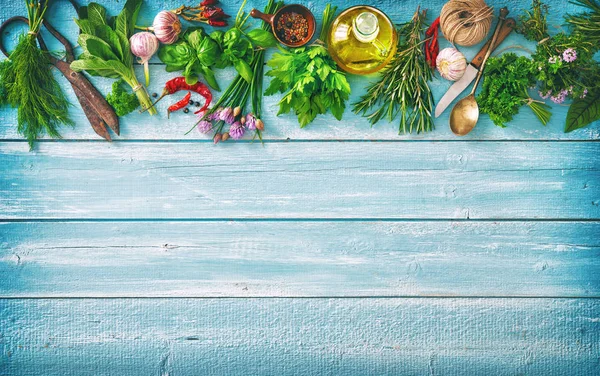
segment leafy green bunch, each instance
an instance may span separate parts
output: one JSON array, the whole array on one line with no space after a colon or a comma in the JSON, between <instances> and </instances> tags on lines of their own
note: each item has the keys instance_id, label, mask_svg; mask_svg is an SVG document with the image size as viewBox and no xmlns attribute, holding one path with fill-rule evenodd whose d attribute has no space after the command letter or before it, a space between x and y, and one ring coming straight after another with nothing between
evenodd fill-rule
<instances>
[{"instance_id":1,"label":"leafy green bunch","mask_svg":"<svg viewBox=\"0 0 600 376\"><path fill-rule=\"evenodd\" d=\"M156 114L156 109L154 108L146 90L137 80L133 65L134 59L130 49L129 39L133 33L136 20L143 0L127 0L122 10L117 17L107 18L106 8L93 2L86 7L79 8L79 19L75 20L81 31L77 43L82 47L83 52L77 59L71 63L71 68L75 71L86 71L89 75L106 77L124 80L134 91L142 108L147 109L151 115Z\"/></svg>"},{"instance_id":2,"label":"leafy green bunch","mask_svg":"<svg viewBox=\"0 0 600 376\"><path fill-rule=\"evenodd\" d=\"M573 15L567 15L566 20L572 27L574 32L582 35L586 41L588 41L593 47L596 53L600 48L600 1L596 0L572 0L571 3L585 8L588 10L584 13Z\"/></svg>"},{"instance_id":3,"label":"leafy green bunch","mask_svg":"<svg viewBox=\"0 0 600 376\"><path fill-rule=\"evenodd\" d=\"M351 89L344 73L338 70L335 62L329 54L325 46L317 43L310 46L292 49L281 48L279 53L274 54L267 64L272 69L265 74L272 77L269 87L265 90L265 95L272 95L280 92L285 94L279 102L279 108L278 115L288 113L293 110L297 117L301 127L307 126L320 114L325 114L329 109L337 120L341 120ZM323 16L323 25L318 40L323 40L337 8L327 4Z\"/></svg>"},{"instance_id":4,"label":"leafy green bunch","mask_svg":"<svg viewBox=\"0 0 600 376\"><path fill-rule=\"evenodd\" d=\"M2 103L6 102L13 107L18 107L17 116L17 131L28 140L31 149L36 139L45 133L54 138L61 138L58 129L61 124L73 126L73 123L68 116L69 103L51 70L49 51L41 50L37 44L36 37L38 33L48 6L48 1L26 0L25 4L27 8L29 25L29 32L20 36L16 47L0 67L0 94Z\"/></svg>"},{"instance_id":5,"label":"leafy green bunch","mask_svg":"<svg viewBox=\"0 0 600 376\"><path fill-rule=\"evenodd\" d=\"M528 89L536 84L535 72L538 68L531 59L511 53L507 53L499 57L490 58L487 62L485 77L482 89L477 99L480 111L489 115L491 119L497 126L504 127L506 123L512 120L522 106L527 105L544 125L549 121L551 114L547 105L539 101L533 100L528 93Z\"/></svg>"},{"instance_id":6,"label":"leafy green bunch","mask_svg":"<svg viewBox=\"0 0 600 376\"><path fill-rule=\"evenodd\" d=\"M248 31L246 23L248 17L243 11L245 4L245 0L237 15L234 26L225 32L217 30L208 35L201 26L188 29L182 36L179 41L171 45L164 45L159 49L158 56L161 61L166 64L167 72L181 71L188 84L196 83L201 74L208 84L216 90L220 90L214 74L214 68L222 69L232 65L247 83L251 81L253 72L248 62L252 61L256 51L275 46L277 42L274 36L269 31L259 28Z\"/></svg>"}]
</instances>

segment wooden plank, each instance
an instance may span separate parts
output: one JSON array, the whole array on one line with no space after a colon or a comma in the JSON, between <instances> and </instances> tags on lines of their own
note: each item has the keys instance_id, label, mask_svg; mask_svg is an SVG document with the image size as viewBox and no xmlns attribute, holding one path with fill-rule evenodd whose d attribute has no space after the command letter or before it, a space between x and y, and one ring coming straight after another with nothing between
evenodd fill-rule
<instances>
[{"instance_id":1,"label":"wooden plank","mask_svg":"<svg viewBox=\"0 0 600 376\"><path fill-rule=\"evenodd\" d=\"M0 365L0 373L14 375L36 375L43 369L45 375L240 375L424 375L463 375L466 369L470 375L594 375L600 371L598 356L600 352L600 302L596 299L235 299L172 299L28 300L0 300L0 318L3 348Z\"/></svg>"},{"instance_id":2,"label":"wooden plank","mask_svg":"<svg viewBox=\"0 0 600 376\"><path fill-rule=\"evenodd\" d=\"M436 130L428 134L399 136L397 123L382 123L372 128L365 119L347 110L343 121L339 122L329 115L319 117L308 129L300 129L295 118L291 116L276 117L279 96L265 97L264 104L265 112L264 119L267 126L266 139L282 140L288 139L367 140L394 140L403 139L456 140L448 127L448 111L436 121ZM600 121L588 128L568 134L563 133L567 106L553 106L553 117L548 126L543 127L528 109L524 109L506 129L496 127L485 115L471 134L464 138L473 140L538 139L600 139ZM167 99L158 105L160 115L152 117L145 114L130 114L121 120L122 136L114 139L208 139L206 136L195 131L186 136L185 132L193 126L195 118L192 114L175 113L170 119L166 119L166 108L175 100ZM63 129L61 133L65 139L90 139L99 140L87 122L66 80L59 78L74 105L71 114L77 125L74 129ZM77 29L72 19L75 15L68 5L58 3L50 8L49 17L59 29L72 40L76 41ZM389 13L391 17L399 22L404 21L414 12L415 5L411 2L398 2L391 0L377 1L377 6ZM0 113L0 139L21 139L16 130L16 111L4 108ZM153 16L160 10L179 7L180 2L171 0L159 2L145 2L139 24L150 24ZM550 25L561 25L564 12L576 12L578 7L556 0L546 1L554 9L561 10L549 14ZM150 92L161 92L165 81L177 73L165 73L163 65L153 65ZM365 92L364 88L371 78L349 76L354 93L349 103L353 103ZM17 1L0 9L0 20L24 12L23 5ZM439 99L451 84L437 77L431 84L435 100ZM528 5L518 1L490 1L490 5L502 6L507 5L513 12L515 16ZM520 45L534 50L534 46L515 34L504 43L503 47ZM438 14L444 2L431 0L421 1L422 8L430 9L431 14ZM216 72L224 87L233 77L234 71L230 69ZM111 79L92 79L103 93L110 92ZM237 0L222 4L229 13L235 14L241 1ZM114 15L122 6L122 2L103 2ZM479 45L469 48L460 48L469 59L480 49ZM344 7L362 2L337 0L331 3ZM308 3L318 15L322 10L322 4ZM51 43L51 49L60 50L61 46L46 35L46 39ZM13 44L17 38L18 30L16 26L11 32ZM261 7L262 1L247 5L248 10L254 5ZM441 48L448 46L448 42L442 41ZM142 77L142 70L138 68L138 77Z\"/></svg>"},{"instance_id":3,"label":"wooden plank","mask_svg":"<svg viewBox=\"0 0 600 376\"><path fill-rule=\"evenodd\" d=\"M261 296L266 297L395 296L593 296L600 297L600 222L307 222L285 221L251 222L66 222L0 223L3 241L0 245L0 296L7 297L236 297Z\"/></svg>"},{"instance_id":4,"label":"wooden plank","mask_svg":"<svg viewBox=\"0 0 600 376\"><path fill-rule=\"evenodd\" d=\"M4 170L0 177L0 217L5 219L34 218L160 218L393 218L600 219L600 167L597 156L600 152L600 142L579 142L396 143L392 142L364 143L270 143L263 146L240 143L216 147L209 143L123 143L110 145L98 143L44 143L32 154L24 143L0 143L0 164Z\"/></svg>"}]
</instances>

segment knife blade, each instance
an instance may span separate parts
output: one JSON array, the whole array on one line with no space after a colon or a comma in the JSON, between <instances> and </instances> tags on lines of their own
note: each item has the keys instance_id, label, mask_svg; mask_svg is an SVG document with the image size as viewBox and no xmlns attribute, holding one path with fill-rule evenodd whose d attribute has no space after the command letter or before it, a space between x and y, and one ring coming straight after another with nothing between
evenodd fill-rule
<instances>
[{"instance_id":1,"label":"knife blade","mask_svg":"<svg viewBox=\"0 0 600 376\"><path fill-rule=\"evenodd\" d=\"M439 117L452 102L455 99L469 86L476 77L479 71L480 66L491 40L488 40L472 61L468 64L465 72L463 76L451 86L439 101L435 109L435 118ZM514 29L516 22L514 18L507 18L499 33L496 44L493 48L492 51L496 49L503 41Z\"/></svg>"}]
</instances>

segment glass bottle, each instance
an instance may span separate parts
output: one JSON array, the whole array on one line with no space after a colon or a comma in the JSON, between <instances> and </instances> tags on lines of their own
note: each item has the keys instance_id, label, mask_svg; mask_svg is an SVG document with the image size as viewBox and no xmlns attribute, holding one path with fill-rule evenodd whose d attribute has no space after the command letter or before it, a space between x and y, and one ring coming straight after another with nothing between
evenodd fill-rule
<instances>
[{"instance_id":1,"label":"glass bottle","mask_svg":"<svg viewBox=\"0 0 600 376\"><path fill-rule=\"evenodd\" d=\"M396 30L390 19L380 10L371 6L356 6L344 10L332 23L328 35L328 46L329 52L341 69L354 74L368 74L376 72L384 68L392 59L396 50L397 40Z\"/></svg>"}]
</instances>

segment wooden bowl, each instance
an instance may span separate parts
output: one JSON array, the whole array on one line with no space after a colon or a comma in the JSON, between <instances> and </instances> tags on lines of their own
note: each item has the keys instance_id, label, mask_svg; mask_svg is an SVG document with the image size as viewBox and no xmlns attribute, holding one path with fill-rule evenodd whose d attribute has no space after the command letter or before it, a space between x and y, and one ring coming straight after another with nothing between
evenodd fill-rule
<instances>
[{"instance_id":1,"label":"wooden bowl","mask_svg":"<svg viewBox=\"0 0 600 376\"><path fill-rule=\"evenodd\" d=\"M299 4L291 4L282 7L274 14L265 14L256 9L252 9L250 15L254 18L258 18L271 25L274 37L282 44L289 47L300 47L308 43L312 38L315 32L316 26L316 22L314 16L310 10L304 6ZM293 12L301 15L308 21L308 31L306 37L295 42L288 42L281 39L277 32L276 27L278 21L281 16L289 12Z\"/></svg>"}]
</instances>

